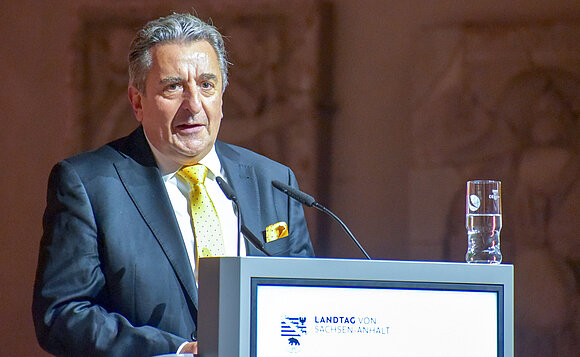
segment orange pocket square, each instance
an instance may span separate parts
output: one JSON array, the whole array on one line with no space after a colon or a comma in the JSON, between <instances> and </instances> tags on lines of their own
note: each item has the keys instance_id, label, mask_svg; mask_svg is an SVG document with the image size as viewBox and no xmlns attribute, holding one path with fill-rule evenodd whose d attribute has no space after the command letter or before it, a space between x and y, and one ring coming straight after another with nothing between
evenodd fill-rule
<instances>
[{"instance_id":1,"label":"orange pocket square","mask_svg":"<svg viewBox=\"0 0 580 357\"><path fill-rule=\"evenodd\" d=\"M284 237L288 236L288 227L286 222L279 222L274 224L267 227L265 233L266 238L266 242L271 242Z\"/></svg>"}]
</instances>

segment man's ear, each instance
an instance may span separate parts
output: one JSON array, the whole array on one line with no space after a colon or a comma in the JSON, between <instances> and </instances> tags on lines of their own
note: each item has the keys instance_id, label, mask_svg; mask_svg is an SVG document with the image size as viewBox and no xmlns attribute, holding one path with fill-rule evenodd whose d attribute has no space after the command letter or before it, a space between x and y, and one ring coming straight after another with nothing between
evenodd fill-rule
<instances>
[{"instance_id":1,"label":"man's ear","mask_svg":"<svg viewBox=\"0 0 580 357\"><path fill-rule=\"evenodd\" d=\"M138 122L142 122L143 118L142 98L143 96L138 89L131 85L128 88L128 95L131 106L135 116Z\"/></svg>"}]
</instances>

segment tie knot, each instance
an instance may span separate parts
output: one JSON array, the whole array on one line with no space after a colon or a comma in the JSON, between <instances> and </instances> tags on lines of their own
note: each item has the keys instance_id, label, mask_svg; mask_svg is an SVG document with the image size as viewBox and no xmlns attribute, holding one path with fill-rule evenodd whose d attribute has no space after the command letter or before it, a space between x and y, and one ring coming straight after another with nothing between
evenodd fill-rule
<instances>
[{"instance_id":1,"label":"tie knot","mask_svg":"<svg viewBox=\"0 0 580 357\"><path fill-rule=\"evenodd\" d=\"M192 185L197 184L204 184L205 179L208 171L207 167L201 164L194 164L196 165L186 166L180 169L177 173L179 175Z\"/></svg>"}]
</instances>

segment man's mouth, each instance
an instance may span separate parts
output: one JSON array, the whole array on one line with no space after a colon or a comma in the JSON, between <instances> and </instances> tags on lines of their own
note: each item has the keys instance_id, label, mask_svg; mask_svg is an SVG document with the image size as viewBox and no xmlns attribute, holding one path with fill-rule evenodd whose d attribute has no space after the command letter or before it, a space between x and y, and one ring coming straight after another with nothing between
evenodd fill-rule
<instances>
[{"instance_id":1,"label":"man's mouth","mask_svg":"<svg viewBox=\"0 0 580 357\"><path fill-rule=\"evenodd\" d=\"M180 124L176 126L176 129L181 132L195 132L201 130L204 126L203 124L199 124L183 123L185 124Z\"/></svg>"}]
</instances>

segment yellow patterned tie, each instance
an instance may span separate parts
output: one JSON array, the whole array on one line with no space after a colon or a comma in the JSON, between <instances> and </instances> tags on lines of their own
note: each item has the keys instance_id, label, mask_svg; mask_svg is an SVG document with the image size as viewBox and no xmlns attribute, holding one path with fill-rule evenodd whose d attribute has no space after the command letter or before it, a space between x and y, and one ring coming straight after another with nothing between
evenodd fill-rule
<instances>
[{"instance_id":1,"label":"yellow patterned tie","mask_svg":"<svg viewBox=\"0 0 580 357\"><path fill-rule=\"evenodd\" d=\"M196 243L196 266L197 268L198 258L217 256L225 256L225 251L219 219L214 206L206 190L204 183L208 170L204 165L200 164L184 167L176 173L186 180L189 184L191 188L189 195L189 206Z\"/></svg>"}]
</instances>

